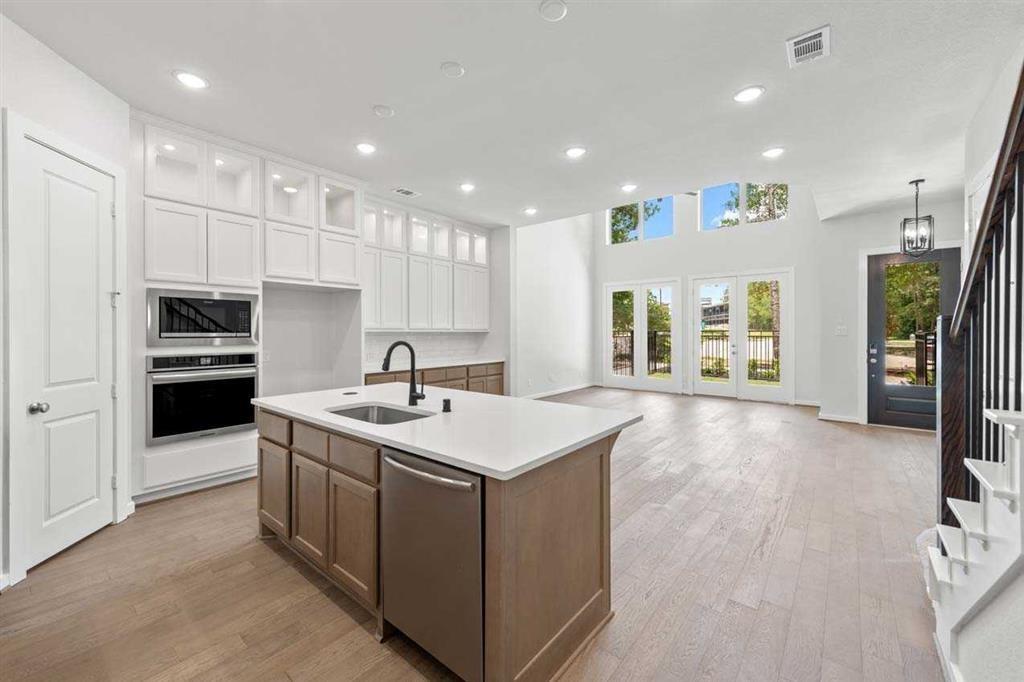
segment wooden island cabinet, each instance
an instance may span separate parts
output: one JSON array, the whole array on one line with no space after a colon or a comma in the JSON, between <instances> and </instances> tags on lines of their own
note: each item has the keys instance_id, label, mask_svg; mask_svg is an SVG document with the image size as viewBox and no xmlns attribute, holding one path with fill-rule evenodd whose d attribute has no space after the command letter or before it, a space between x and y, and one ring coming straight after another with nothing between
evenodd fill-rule
<instances>
[{"instance_id":1,"label":"wooden island cabinet","mask_svg":"<svg viewBox=\"0 0 1024 682\"><path fill-rule=\"evenodd\" d=\"M438 386L494 395L504 395L504 362L457 365L417 370L416 383L428 386ZM409 371L375 372L366 374L363 382L367 385L395 382L409 382Z\"/></svg>"}]
</instances>

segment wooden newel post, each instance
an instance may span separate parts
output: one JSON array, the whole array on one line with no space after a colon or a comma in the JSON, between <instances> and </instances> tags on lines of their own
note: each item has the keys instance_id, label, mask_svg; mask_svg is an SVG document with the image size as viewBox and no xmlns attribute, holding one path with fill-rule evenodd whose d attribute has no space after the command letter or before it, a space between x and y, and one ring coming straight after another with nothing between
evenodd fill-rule
<instances>
[{"instance_id":1,"label":"wooden newel post","mask_svg":"<svg viewBox=\"0 0 1024 682\"><path fill-rule=\"evenodd\" d=\"M937 519L939 523L955 526L960 525L945 503L947 497L967 499L966 473L963 461L966 454L965 433L966 410L965 399L965 379L964 348L961 342L950 340L951 316L938 316L937 324L936 413L937 471Z\"/></svg>"}]
</instances>

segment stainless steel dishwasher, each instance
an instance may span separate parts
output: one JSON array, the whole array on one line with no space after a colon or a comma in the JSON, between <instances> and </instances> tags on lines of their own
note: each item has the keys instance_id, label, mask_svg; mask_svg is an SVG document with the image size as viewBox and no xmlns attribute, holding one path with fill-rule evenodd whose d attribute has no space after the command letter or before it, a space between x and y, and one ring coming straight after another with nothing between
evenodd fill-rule
<instances>
[{"instance_id":1,"label":"stainless steel dishwasher","mask_svg":"<svg viewBox=\"0 0 1024 682\"><path fill-rule=\"evenodd\" d=\"M383 454L381 493L381 598L383 618L418 644L467 682L477 682L483 678L482 511L481 478L474 474L385 448Z\"/></svg>"}]
</instances>

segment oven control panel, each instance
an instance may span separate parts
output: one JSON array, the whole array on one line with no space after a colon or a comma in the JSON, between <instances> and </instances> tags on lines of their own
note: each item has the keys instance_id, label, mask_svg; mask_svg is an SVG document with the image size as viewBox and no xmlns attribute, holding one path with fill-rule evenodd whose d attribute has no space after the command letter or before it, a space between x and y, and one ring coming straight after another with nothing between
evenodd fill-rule
<instances>
[{"instance_id":1,"label":"oven control panel","mask_svg":"<svg viewBox=\"0 0 1024 682\"><path fill-rule=\"evenodd\" d=\"M256 354L248 353L241 354L220 354L165 356L151 356L147 358L147 371L156 372L233 367L250 367L256 365Z\"/></svg>"}]
</instances>

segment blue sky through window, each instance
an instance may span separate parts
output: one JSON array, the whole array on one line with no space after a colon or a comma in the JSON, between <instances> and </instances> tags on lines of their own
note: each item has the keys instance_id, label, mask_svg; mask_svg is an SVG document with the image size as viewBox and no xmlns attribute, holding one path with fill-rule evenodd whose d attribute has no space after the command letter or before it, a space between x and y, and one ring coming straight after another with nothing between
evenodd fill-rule
<instances>
[{"instance_id":1,"label":"blue sky through window","mask_svg":"<svg viewBox=\"0 0 1024 682\"><path fill-rule=\"evenodd\" d=\"M644 222L644 239L651 239L673 235L673 196L667 196L659 199L649 199L644 201L645 209L645 216L647 212L646 208L650 205L655 205L660 206L660 210Z\"/></svg>"},{"instance_id":2,"label":"blue sky through window","mask_svg":"<svg viewBox=\"0 0 1024 682\"><path fill-rule=\"evenodd\" d=\"M701 230L713 230L722 226L723 220L730 219L738 219L739 215L737 210L732 208L726 208L731 202L734 191L738 196L739 187L738 183L728 183L706 188L701 191Z\"/></svg>"}]
</instances>

